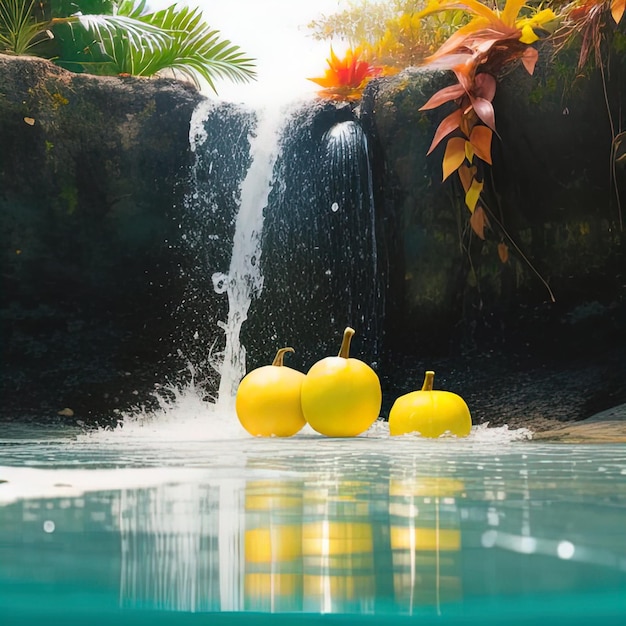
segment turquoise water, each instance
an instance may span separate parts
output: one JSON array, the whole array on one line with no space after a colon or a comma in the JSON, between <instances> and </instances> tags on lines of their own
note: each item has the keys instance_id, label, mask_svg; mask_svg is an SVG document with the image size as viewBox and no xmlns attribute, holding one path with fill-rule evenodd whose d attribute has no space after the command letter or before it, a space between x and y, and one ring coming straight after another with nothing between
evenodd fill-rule
<instances>
[{"instance_id":1,"label":"turquoise water","mask_svg":"<svg viewBox=\"0 0 626 626\"><path fill-rule=\"evenodd\" d=\"M365 437L339 441L305 434L289 440L255 440L233 430L222 436L199 436L193 423L176 439L167 428L87 435L65 432L5 433L0 442L0 592L0 623L126 624L457 623L480 624L626 622L626 445L593 446L532 443L506 429L477 429L467 441L389 438L383 425Z\"/></svg>"}]
</instances>

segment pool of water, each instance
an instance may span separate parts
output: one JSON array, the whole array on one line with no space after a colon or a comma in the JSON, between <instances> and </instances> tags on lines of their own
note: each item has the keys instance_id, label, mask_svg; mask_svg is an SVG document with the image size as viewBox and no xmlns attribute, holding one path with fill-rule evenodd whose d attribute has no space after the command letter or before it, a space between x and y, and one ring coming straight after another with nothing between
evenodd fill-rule
<instances>
[{"instance_id":1,"label":"pool of water","mask_svg":"<svg viewBox=\"0 0 626 626\"><path fill-rule=\"evenodd\" d=\"M532 443L523 432L478 427L467 440L422 440L410 437L390 438L382 423L365 436L347 440L326 439L307 432L288 440L250 438L237 427L217 428L212 434L194 420L182 429L172 421L155 425L147 421L114 432L85 434L58 430L5 430L0 440L0 623L127 624L455 623L480 624L626 622L626 445L575 445Z\"/></svg>"}]
</instances>

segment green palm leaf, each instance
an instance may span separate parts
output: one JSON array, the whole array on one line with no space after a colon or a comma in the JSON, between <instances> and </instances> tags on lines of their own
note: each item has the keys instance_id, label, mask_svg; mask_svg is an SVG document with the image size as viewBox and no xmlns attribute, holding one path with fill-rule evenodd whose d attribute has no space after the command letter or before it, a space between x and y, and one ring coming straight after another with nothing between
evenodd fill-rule
<instances>
[{"instance_id":1,"label":"green palm leaf","mask_svg":"<svg viewBox=\"0 0 626 626\"><path fill-rule=\"evenodd\" d=\"M135 64L141 67L152 55L159 54L161 50L170 48L174 40L169 33L158 27L131 17L117 14L112 16L106 15L77 15L65 19L71 24L78 24L92 34L104 54L108 57L120 74L126 72L135 75L142 74L136 71Z\"/></svg>"},{"instance_id":2,"label":"green palm leaf","mask_svg":"<svg viewBox=\"0 0 626 626\"><path fill-rule=\"evenodd\" d=\"M254 62L235 45L221 37L219 31L212 29L203 21L201 9L172 6L158 12L143 14L147 4L146 0L120 0L115 6L114 15L83 15L79 13L66 17L55 17L48 23L39 23L31 16L35 0L0 0L0 49L22 54L29 51L52 31L69 27L70 37L63 38L60 55L54 60L65 67L101 74L128 73L134 75L150 76L167 69L186 76L199 86L199 78L203 78L215 92L214 80L220 76L238 82L244 82L255 78Z\"/></svg>"},{"instance_id":3,"label":"green palm leaf","mask_svg":"<svg viewBox=\"0 0 626 626\"><path fill-rule=\"evenodd\" d=\"M229 41L221 38L219 31L211 29L202 19L202 11L198 8L180 7L173 5L166 9L139 17L141 21L158 27L170 33L174 40L170 48L163 48L148 59L144 57L145 64L142 68L138 59L135 63L139 74L150 75L167 68L184 74L197 85L199 75L203 78L215 92L214 78L223 77L238 82L245 82L255 77L254 62L242 52L240 48Z\"/></svg>"},{"instance_id":4,"label":"green palm leaf","mask_svg":"<svg viewBox=\"0 0 626 626\"><path fill-rule=\"evenodd\" d=\"M45 24L38 23L32 17L32 11L34 4L34 0L0 0L0 51L12 52L19 55L28 53L38 42L40 37L45 31Z\"/></svg>"}]
</instances>

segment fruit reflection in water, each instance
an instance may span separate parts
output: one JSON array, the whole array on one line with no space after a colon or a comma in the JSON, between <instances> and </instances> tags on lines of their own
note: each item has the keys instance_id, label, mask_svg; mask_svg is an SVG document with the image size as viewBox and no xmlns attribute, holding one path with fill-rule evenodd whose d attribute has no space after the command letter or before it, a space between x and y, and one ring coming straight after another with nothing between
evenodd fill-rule
<instances>
[{"instance_id":1,"label":"fruit reflection in water","mask_svg":"<svg viewBox=\"0 0 626 626\"><path fill-rule=\"evenodd\" d=\"M438 606L442 603L459 599L461 595L461 534L457 498L462 495L464 487L462 482L451 478L413 477L407 479L400 477L390 479L389 498L390 538L393 564L394 594L397 602L401 603L411 613L417 605L433 605Z\"/></svg>"},{"instance_id":2,"label":"fruit reflection in water","mask_svg":"<svg viewBox=\"0 0 626 626\"><path fill-rule=\"evenodd\" d=\"M375 594L374 547L371 504L368 500L359 496L361 485L347 481L339 484L319 485L305 489L304 505L303 548L305 611L321 612L368 611L373 605Z\"/></svg>"},{"instance_id":3,"label":"fruit reflection in water","mask_svg":"<svg viewBox=\"0 0 626 626\"><path fill-rule=\"evenodd\" d=\"M245 566L244 589L246 610L261 611L299 611L302 607L302 484L296 481L267 481L249 482L246 487L245 505L246 523L244 546L245 554Z\"/></svg>"}]
</instances>

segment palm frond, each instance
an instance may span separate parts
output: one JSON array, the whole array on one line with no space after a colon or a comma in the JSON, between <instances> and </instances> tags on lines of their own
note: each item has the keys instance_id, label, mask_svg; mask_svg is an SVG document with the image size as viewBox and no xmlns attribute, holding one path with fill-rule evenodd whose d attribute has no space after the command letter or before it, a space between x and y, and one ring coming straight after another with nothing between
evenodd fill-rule
<instances>
[{"instance_id":1,"label":"palm frond","mask_svg":"<svg viewBox=\"0 0 626 626\"><path fill-rule=\"evenodd\" d=\"M31 48L37 44L42 34L46 32L44 23L36 22L31 15L35 0L0 0L0 51L12 52L19 55L29 52Z\"/></svg>"},{"instance_id":2,"label":"palm frond","mask_svg":"<svg viewBox=\"0 0 626 626\"><path fill-rule=\"evenodd\" d=\"M23 54L39 42L49 30L69 28L73 36L63 39L62 54L54 58L57 63L68 68L102 74L128 73L134 75L150 76L166 69L185 75L198 86L201 76L215 92L215 78L222 77L238 82L246 82L256 77L254 61L243 53L238 46L221 37L220 32L211 28L204 22L201 9L173 5L160 11L146 14L147 0L120 0L116 2L113 15L76 14L66 17L55 17L48 23L39 23L33 18L32 11L35 0L0 0L0 49Z\"/></svg>"},{"instance_id":3,"label":"palm frond","mask_svg":"<svg viewBox=\"0 0 626 626\"><path fill-rule=\"evenodd\" d=\"M139 19L145 11L147 0L123 0L118 2L114 12L116 15L129 17Z\"/></svg>"},{"instance_id":4,"label":"palm frond","mask_svg":"<svg viewBox=\"0 0 626 626\"><path fill-rule=\"evenodd\" d=\"M177 71L191 78L198 85L198 75L205 79L211 88L216 91L214 79L218 77L224 77L237 82L246 82L256 77L254 60L241 51L240 47L223 38L219 31L210 28L203 20L202 11L198 8L180 7L173 5L166 9L140 17L141 21L160 27L172 35L174 42L170 49L161 51L161 54L154 56L141 73L148 75L166 69Z\"/></svg>"},{"instance_id":5,"label":"palm frond","mask_svg":"<svg viewBox=\"0 0 626 626\"><path fill-rule=\"evenodd\" d=\"M132 49L139 50L146 47L150 52L170 45L173 40L171 34L156 26L138 19L121 15L82 15L78 14L66 19L77 22L100 40L105 42L115 38L124 38Z\"/></svg>"}]
</instances>

